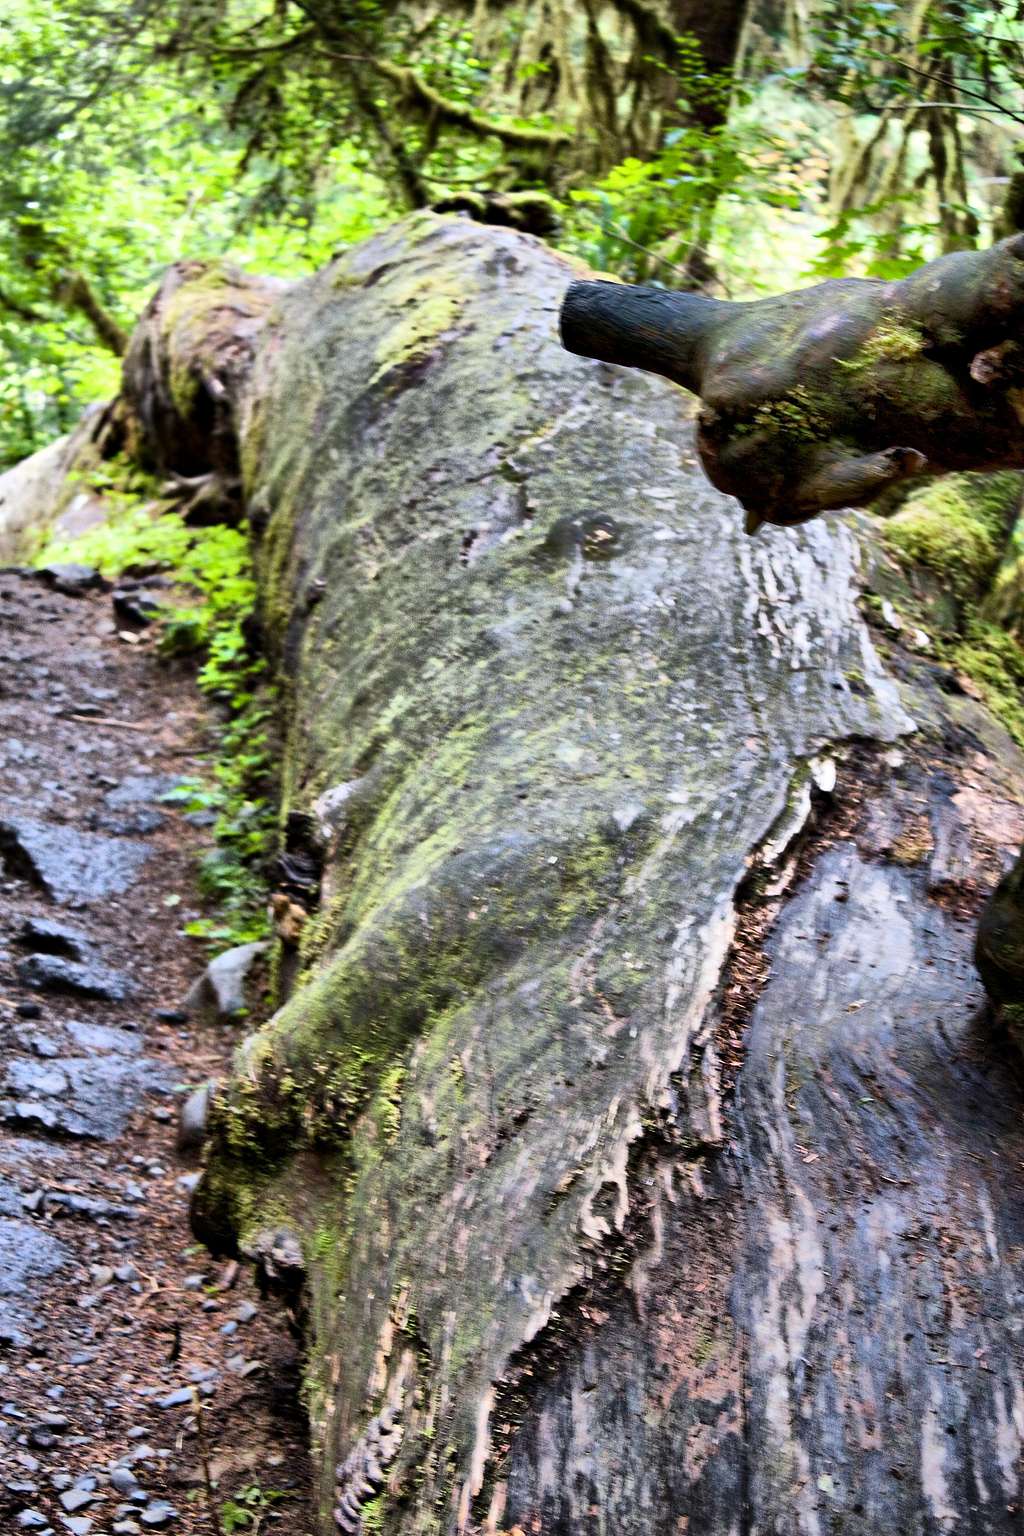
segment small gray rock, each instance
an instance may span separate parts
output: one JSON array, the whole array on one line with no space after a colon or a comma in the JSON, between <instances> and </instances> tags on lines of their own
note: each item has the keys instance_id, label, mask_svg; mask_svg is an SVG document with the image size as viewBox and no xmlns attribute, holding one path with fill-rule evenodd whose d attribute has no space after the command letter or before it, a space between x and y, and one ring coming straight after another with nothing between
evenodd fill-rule
<instances>
[{"instance_id":1,"label":"small gray rock","mask_svg":"<svg viewBox=\"0 0 1024 1536\"><path fill-rule=\"evenodd\" d=\"M176 1144L179 1154L199 1150L205 1142L211 1097L217 1084L211 1081L199 1086L186 1098L181 1107Z\"/></svg>"},{"instance_id":2,"label":"small gray rock","mask_svg":"<svg viewBox=\"0 0 1024 1536\"><path fill-rule=\"evenodd\" d=\"M87 903L127 892L152 851L147 844L83 832L61 823L17 817L0 819L0 848L10 873L34 880L58 903Z\"/></svg>"},{"instance_id":3,"label":"small gray rock","mask_svg":"<svg viewBox=\"0 0 1024 1536\"><path fill-rule=\"evenodd\" d=\"M124 1466L114 1466L110 1471L109 1477L111 1485L117 1493L125 1495L131 1494L138 1486L138 1480L131 1468Z\"/></svg>"},{"instance_id":4,"label":"small gray rock","mask_svg":"<svg viewBox=\"0 0 1024 1536\"><path fill-rule=\"evenodd\" d=\"M69 596L81 596L91 590L103 587L107 583L96 568L77 562L55 562L41 568L39 573L42 578L52 589Z\"/></svg>"},{"instance_id":5,"label":"small gray rock","mask_svg":"<svg viewBox=\"0 0 1024 1536\"><path fill-rule=\"evenodd\" d=\"M171 1392L158 1400L158 1406L165 1409L181 1406L192 1402L192 1389L188 1387L182 1387Z\"/></svg>"},{"instance_id":6,"label":"small gray rock","mask_svg":"<svg viewBox=\"0 0 1024 1536\"><path fill-rule=\"evenodd\" d=\"M22 1509L16 1517L16 1523L19 1529L26 1530L42 1530L49 1524L47 1517L38 1510L30 1509Z\"/></svg>"},{"instance_id":7,"label":"small gray rock","mask_svg":"<svg viewBox=\"0 0 1024 1536\"><path fill-rule=\"evenodd\" d=\"M60 1494L60 1503L67 1513L73 1514L77 1511L86 1507L95 1501L95 1495L85 1488L76 1486Z\"/></svg>"},{"instance_id":8,"label":"small gray rock","mask_svg":"<svg viewBox=\"0 0 1024 1536\"><path fill-rule=\"evenodd\" d=\"M152 1528L162 1528L177 1518L177 1512L172 1505L165 1501L156 1501L142 1510L140 1517L143 1525Z\"/></svg>"},{"instance_id":9,"label":"small gray rock","mask_svg":"<svg viewBox=\"0 0 1024 1536\"><path fill-rule=\"evenodd\" d=\"M22 924L19 935L20 942L35 954L63 955L67 958L80 961L85 959L91 947L88 937L79 930L49 917L29 916Z\"/></svg>"},{"instance_id":10,"label":"small gray rock","mask_svg":"<svg viewBox=\"0 0 1024 1536\"><path fill-rule=\"evenodd\" d=\"M106 804L114 808L141 804L151 804L159 802L181 783L180 776L141 773L126 776L108 790L104 797Z\"/></svg>"},{"instance_id":11,"label":"small gray rock","mask_svg":"<svg viewBox=\"0 0 1024 1536\"><path fill-rule=\"evenodd\" d=\"M18 962L16 972L20 983L37 991L63 993L115 1002L124 1001L132 990L130 982L120 973L94 962L78 962L57 954L33 954Z\"/></svg>"},{"instance_id":12,"label":"small gray rock","mask_svg":"<svg viewBox=\"0 0 1024 1536\"><path fill-rule=\"evenodd\" d=\"M233 1020L247 1008L246 983L257 959L268 947L265 942L257 941L230 949L215 957L189 990L185 1002L186 1008L213 1022Z\"/></svg>"}]
</instances>

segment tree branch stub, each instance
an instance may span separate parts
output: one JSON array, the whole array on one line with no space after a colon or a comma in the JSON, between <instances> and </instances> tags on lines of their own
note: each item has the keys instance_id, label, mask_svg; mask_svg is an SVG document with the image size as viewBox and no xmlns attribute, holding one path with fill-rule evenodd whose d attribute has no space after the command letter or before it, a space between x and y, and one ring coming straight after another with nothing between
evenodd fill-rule
<instances>
[{"instance_id":1,"label":"tree branch stub","mask_svg":"<svg viewBox=\"0 0 1024 1536\"><path fill-rule=\"evenodd\" d=\"M574 282L566 293L561 316L562 343L572 352L661 374L701 397L697 446L711 483L741 500L750 533L766 522L785 526L805 521L828 509L863 504L894 482L922 473L1024 467L1024 348L1019 341L1024 321L1024 236L1014 236L985 251L952 253L927 264L899 282L844 278L756 302L730 303L697 295L604 282Z\"/></svg>"}]
</instances>

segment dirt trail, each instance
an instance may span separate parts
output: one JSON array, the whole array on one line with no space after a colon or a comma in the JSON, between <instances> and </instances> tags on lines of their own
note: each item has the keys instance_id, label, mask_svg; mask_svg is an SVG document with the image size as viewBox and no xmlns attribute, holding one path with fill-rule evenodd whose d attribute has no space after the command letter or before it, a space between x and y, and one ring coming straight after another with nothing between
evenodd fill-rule
<instances>
[{"instance_id":1,"label":"dirt trail","mask_svg":"<svg viewBox=\"0 0 1024 1536\"><path fill-rule=\"evenodd\" d=\"M159 665L146 639L134 646L117 637L108 594L64 595L25 573L4 572L0 585L0 1086L0 1531L53 1531L58 1536L128 1536L151 1528L186 1533L215 1529L202 1484L191 1388L201 1394L206 1439L219 1503L252 1486L289 1495L258 1514L260 1528L295 1536L309 1528L303 1492L309 1486L295 1349L279 1308L195 1245L186 1222L191 1170L174 1152L181 1091L225 1070L233 1032L187 1019L180 1002L202 961L197 946L179 931L197 907L193 863L204 832L160 797L175 780L198 771L204 730L201 704L189 678Z\"/></svg>"}]
</instances>

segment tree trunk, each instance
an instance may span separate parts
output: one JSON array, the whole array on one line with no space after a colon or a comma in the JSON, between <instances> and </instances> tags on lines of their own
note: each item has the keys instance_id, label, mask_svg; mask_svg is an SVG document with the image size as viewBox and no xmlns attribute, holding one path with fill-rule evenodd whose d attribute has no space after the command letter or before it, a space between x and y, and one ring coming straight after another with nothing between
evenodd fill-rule
<instances>
[{"instance_id":1,"label":"tree trunk","mask_svg":"<svg viewBox=\"0 0 1024 1536\"><path fill-rule=\"evenodd\" d=\"M276 1017L247 1041L215 1109L210 1160L195 1201L196 1230L219 1250L240 1250L293 1295L309 1333L309 1400L320 1467L320 1531L557 1533L561 1536L1019 1532L1023 1419L1020 1196L1024 1149L1017 1070L988 1024L971 958L974 915L1021 837L1024 764L998 727L939 670L896 650L884 666L857 607L868 534L835 518L751 541L697 467L688 401L666 381L567 354L555 335L569 264L527 236L420 214L342 257L277 301L233 405L269 645L288 690L283 821L290 851L322 865L321 906L302 931L299 977ZM161 442L196 440L164 422Z\"/></svg>"}]
</instances>

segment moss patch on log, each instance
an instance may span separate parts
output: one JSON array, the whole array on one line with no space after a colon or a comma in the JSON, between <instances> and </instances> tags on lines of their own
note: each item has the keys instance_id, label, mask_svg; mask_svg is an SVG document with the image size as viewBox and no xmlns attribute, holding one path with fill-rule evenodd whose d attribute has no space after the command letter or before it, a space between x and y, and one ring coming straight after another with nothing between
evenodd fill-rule
<instances>
[{"instance_id":1,"label":"moss patch on log","mask_svg":"<svg viewBox=\"0 0 1024 1536\"><path fill-rule=\"evenodd\" d=\"M883 541L906 566L925 568L942 580L961 603L980 598L992 582L1021 498L1021 476L1014 471L987 475L974 473L945 477L912 494L899 511L884 524Z\"/></svg>"}]
</instances>

